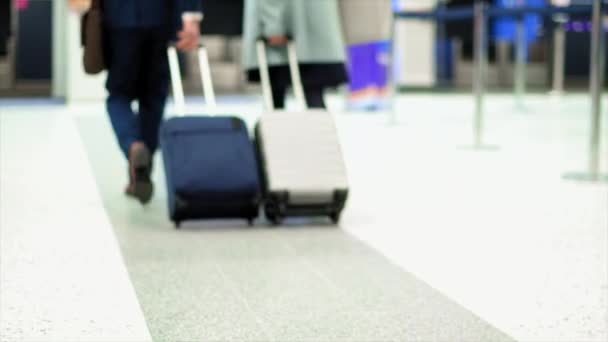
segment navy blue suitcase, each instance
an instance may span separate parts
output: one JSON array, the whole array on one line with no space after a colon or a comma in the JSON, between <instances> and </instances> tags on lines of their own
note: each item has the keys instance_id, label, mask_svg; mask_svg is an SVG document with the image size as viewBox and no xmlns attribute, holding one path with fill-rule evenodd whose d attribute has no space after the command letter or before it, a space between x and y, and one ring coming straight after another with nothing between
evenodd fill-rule
<instances>
[{"instance_id":1,"label":"navy blue suitcase","mask_svg":"<svg viewBox=\"0 0 608 342\"><path fill-rule=\"evenodd\" d=\"M251 224L258 215L261 196L258 166L254 147L245 123L237 117L223 116L183 116L172 118L164 122L161 128L161 146L165 170L170 218L178 228L182 221L196 219L244 218ZM169 51L174 89L174 97L178 98L177 102L183 101L183 93L180 86L176 89L175 67L176 61L175 49L171 47ZM206 54L201 54L201 58L206 58Z\"/></svg>"}]
</instances>

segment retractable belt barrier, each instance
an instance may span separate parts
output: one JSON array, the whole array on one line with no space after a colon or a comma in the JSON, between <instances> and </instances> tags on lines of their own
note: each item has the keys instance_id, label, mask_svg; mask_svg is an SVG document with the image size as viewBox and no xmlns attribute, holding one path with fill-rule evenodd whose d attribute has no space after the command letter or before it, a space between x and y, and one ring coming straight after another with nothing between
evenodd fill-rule
<instances>
[{"instance_id":1,"label":"retractable belt barrier","mask_svg":"<svg viewBox=\"0 0 608 342\"><path fill-rule=\"evenodd\" d=\"M590 19L592 15L592 6L586 5L578 5L570 7L550 6L542 7L524 6L509 8L498 8L494 7L484 8L484 15L487 17L512 17L517 18L532 14L547 17L551 17L557 14L572 14L583 15L588 14ZM394 13L394 19L421 19L441 21L454 21L472 19L474 15L474 6L461 7L463 8L445 9L438 9L430 11L403 11ZM608 8L603 8L602 12L608 15Z\"/></svg>"},{"instance_id":2,"label":"retractable belt barrier","mask_svg":"<svg viewBox=\"0 0 608 342\"><path fill-rule=\"evenodd\" d=\"M403 11L394 13L394 21L401 20L424 20L445 22L473 20L475 72L473 91L475 98L474 145L477 149L482 147L483 119L483 101L485 90L485 78L484 71L487 61L486 55L488 34L486 26L489 18L508 17L518 19L515 88L516 99L520 100L525 90L525 35L522 22L524 17L531 14L548 18L561 18L565 15L575 15L579 17L587 17L592 20L590 76L591 112L591 130L590 139L589 170L581 178L590 179L596 181L600 179L600 168L601 92L604 82L604 51L605 35L601 16L608 14L608 0L593 0L591 5L578 5L569 7L551 6L542 7L524 6L509 8L490 7L480 2L476 2L474 6L451 9L440 8L430 11ZM554 79L554 90L562 88L563 74L556 83ZM557 57L557 63L563 67L563 50L562 55ZM392 122L395 122L395 108L393 108ZM397 87L393 78L393 90ZM566 45L561 40L560 46ZM393 62L395 61L393 47Z\"/></svg>"}]
</instances>

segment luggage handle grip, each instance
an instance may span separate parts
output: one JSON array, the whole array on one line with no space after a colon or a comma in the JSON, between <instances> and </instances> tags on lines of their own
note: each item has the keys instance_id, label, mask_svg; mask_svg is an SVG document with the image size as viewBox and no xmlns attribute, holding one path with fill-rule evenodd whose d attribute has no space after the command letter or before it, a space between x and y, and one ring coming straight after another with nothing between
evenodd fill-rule
<instances>
[{"instance_id":1,"label":"luggage handle grip","mask_svg":"<svg viewBox=\"0 0 608 342\"><path fill-rule=\"evenodd\" d=\"M271 86L266 46L268 42L268 38L261 36L263 37L258 37L256 45L260 75L262 86L265 106L268 110L273 111L275 110ZM294 94L296 99L305 110L308 109L305 97L304 92L295 44L293 40L290 36L287 36L288 42L286 47L287 49L289 66Z\"/></svg>"},{"instance_id":2,"label":"luggage handle grip","mask_svg":"<svg viewBox=\"0 0 608 342\"><path fill-rule=\"evenodd\" d=\"M185 115L185 99L177 51L174 43L170 43L167 50L174 101L177 108L177 113L180 117ZM204 97L207 103L214 111L217 107L209 63L208 55L206 47L202 44L199 44L198 50L199 66L201 74L201 80L203 88Z\"/></svg>"}]
</instances>

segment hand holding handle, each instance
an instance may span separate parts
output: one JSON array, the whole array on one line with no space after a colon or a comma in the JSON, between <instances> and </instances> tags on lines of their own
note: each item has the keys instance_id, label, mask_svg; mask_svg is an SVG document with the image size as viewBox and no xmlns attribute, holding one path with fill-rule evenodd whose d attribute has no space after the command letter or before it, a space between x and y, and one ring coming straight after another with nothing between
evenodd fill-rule
<instances>
[{"instance_id":1,"label":"hand holding handle","mask_svg":"<svg viewBox=\"0 0 608 342\"><path fill-rule=\"evenodd\" d=\"M182 29L178 34L178 40L175 45L177 49L183 52L189 52L193 51L198 47L200 47L200 22L197 20L193 20L183 19L183 25Z\"/></svg>"},{"instance_id":2,"label":"hand holding handle","mask_svg":"<svg viewBox=\"0 0 608 342\"><path fill-rule=\"evenodd\" d=\"M267 39L267 44L270 46L276 47L279 46L284 46L288 44L289 42L289 38L286 36L272 36Z\"/></svg>"}]
</instances>

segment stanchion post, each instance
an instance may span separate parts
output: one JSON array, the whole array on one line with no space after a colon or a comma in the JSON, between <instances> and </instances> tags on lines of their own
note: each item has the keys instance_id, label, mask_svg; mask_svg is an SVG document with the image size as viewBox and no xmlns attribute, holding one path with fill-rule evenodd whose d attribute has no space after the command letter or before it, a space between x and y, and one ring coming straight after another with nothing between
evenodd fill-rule
<instances>
[{"instance_id":1,"label":"stanchion post","mask_svg":"<svg viewBox=\"0 0 608 342\"><path fill-rule=\"evenodd\" d=\"M564 90L565 55L565 50L566 38L564 26L565 18L563 15L557 15L554 17L555 25L553 36L554 43L553 50L553 57L552 80L552 94L562 94Z\"/></svg>"},{"instance_id":2,"label":"stanchion post","mask_svg":"<svg viewBox=\"0 0 608 342\"><path fill-rule=\"evenodd\" d=\"M604 75L605 35L603 27L602 18L603 8L605 5L602 0L594 0L592 10L591 54L590 59L590 90L591 108L589 158L588 169L586 173L567 173L564 178L580 181L590 181L595 182L604 181L608 181L608 175L601 174L600 160L601 142L601 95L604 85L603 79Z\"/></svg>"},{"instance_id":3,"label":"stanchion post","mask_svg":"<svg viewBox=\"0 0 608 342\"><path fill-rule=\"evenodd\" d=\"M600 154L601 112L601 91L603 87L604 65L603 59L604 55L604 33L602 22L603 0L594 0L592 18L591 50L590 73L590 88L592 109L591 116L590 152L589 159L589 174L593 180L598 180L600 173Z\"/></svg>"},{"instance_id":4,"label":"stanchion post","mask_svg":"<svg viewBox=\"0 0 608 342\"><path fill-rule=\"evenodd\" d=\"M514 92L517 107L523 107L523 98L526 86L526 68L527 52L526 31L524 19L523 15L517 17L516 26L516 54Z\"/></svg>"},{"instance_id":5,"label":"stanchion post","mask_svg":"<svg viewBox=\"0 0 608 342\"><path fill-rule=\"evenodd\" d=\"M500 86L506 87L509 85L507 81L510 68L510 42L503 40L498 40L496 43L496 61L498 72L498 77Z\"/></svg>"},{"instance_id":6,"label":"stanchion post","mask_svg":"<svg viewBox=\"0 0 608 342\"><path fill-rule=\"evenodd\" d=\"M397 122L397 117L396 113L397 109L397 97L398 95L396 71L395 64L396 66L396 32L396 18L397 17L393 16L391 24L390 37L389 55L387 67L387 77L389 84L389 102L390 100L389 109L389 124L394 126Z\"/></svg>"},{"instance_id":7,"label":"stanchion post","mask_svg":"<svg viewBox=\"0 0 608 342\"><path fill-rule=\"evenodd\" d=\"M474 147L478 148L482 147L483 139L483 125L485 82L485 76L487 45L486 25L485 4L480 1L476 1L474 5L474 54L475 66L473 88L475 99L474 137Z\"/></svg>"}]
</instances>

